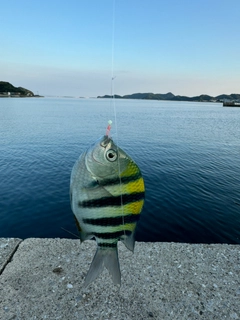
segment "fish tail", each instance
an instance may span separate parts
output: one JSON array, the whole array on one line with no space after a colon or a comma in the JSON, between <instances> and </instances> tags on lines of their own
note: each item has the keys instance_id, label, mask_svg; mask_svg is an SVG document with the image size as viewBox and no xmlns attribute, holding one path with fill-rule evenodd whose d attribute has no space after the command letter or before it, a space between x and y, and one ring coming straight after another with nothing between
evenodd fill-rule
<instances>
[{"instance_id":1,"label":"fish tail","mask_svg":"<svg viewBox=\"0 0 240 320\"><path fill-rule=\"evenodd\" d=\"M112 277L114 285L121 285L121 276L119 263L117 247L117 243L116 246L112 247L103 247L103 248L98 246L94 257L89 270L85 279L84 286L85 287L86 287L97 278L102 271L104 267L105 266L109 272Z\"/></svg>"}]
</instances>

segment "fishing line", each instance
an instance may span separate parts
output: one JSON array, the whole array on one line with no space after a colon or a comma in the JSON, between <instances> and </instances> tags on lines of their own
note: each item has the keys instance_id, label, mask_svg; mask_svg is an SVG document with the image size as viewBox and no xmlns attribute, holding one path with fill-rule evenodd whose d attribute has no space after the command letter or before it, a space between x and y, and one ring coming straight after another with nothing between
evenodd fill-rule
<instances>
[{"instance_id":1,"label":"fishing line","mask_svg":"<svg viewBox=\"0 0 240 320\"><path fill-rule=\"evenodd\" d=\"M119 143L118 136L117 115L116 105L115 100L115 92L114 81L116 77L114 74L114 63L115 43L115 0L113 0L112 15L112 47L111 76L111 101L112 107L114 111L114 118L115 124L116 136L117 154L119 155L119 146L118 148ZM122 195L123 197L122 190L123 192L121 177L120 173L121 175L120 160L118 155L117 161L118 163L118 172L120 187L120 198L121 202L122 218L122 224L124 227L124 213L123 200ZM124 236L126 236L126 233L124 228L123 233L124 231ZM108 122L110 126L112 124Z\"/></svg>"}]
</instances>

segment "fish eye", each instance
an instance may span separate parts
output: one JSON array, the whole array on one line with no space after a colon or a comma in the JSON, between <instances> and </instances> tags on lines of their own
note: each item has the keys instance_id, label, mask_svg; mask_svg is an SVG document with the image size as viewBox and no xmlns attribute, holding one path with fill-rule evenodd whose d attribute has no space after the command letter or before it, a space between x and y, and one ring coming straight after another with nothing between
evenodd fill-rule
<instances>
[{"instance_id":1,"label":"fish eye","mask_svg":"<svg viewBox=\"0 0 240 320\"><path fill-rule=\"evenodd\" d=\"M116 160L117 158L117 152L115 150L111 149L110 149L106 152L106 156L107 160L111 161L112 162Z\"/></svg>"}]
</instances>

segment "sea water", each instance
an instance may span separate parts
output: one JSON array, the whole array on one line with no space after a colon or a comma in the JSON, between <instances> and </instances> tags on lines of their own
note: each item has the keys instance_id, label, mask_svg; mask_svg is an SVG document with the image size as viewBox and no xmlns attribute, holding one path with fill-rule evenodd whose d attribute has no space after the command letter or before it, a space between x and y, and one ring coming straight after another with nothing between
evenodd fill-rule
<instances>
[{"instance_id":1,"label":"sea water","mask_svg":"<svg viewBox=\"0 0 240 320\"><path fill-rule=\"evenodd\" d=\"M170 241L200 243L240 243L240 108L225 108L219 103L205 103L135 100L109 99L18 98L1 98L0 103L0 237L54 237L75 238L68 231L78 234L70 207L69 196L69 182L72 166L81 153L101 136L105 134L108 120L113 120L112 131L112 139L136 161L142 172L146 187L146 195L145 204L137 228L136 237L137 241ZM114 110L114 102L116 107L116 124Z\"/></svg>"}]
</instances>

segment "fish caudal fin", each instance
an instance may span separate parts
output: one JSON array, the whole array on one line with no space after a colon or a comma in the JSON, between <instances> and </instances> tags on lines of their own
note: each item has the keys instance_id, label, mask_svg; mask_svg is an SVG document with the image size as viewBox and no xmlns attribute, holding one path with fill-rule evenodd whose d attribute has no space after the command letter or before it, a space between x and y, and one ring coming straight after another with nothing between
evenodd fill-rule
<instances>
[{"instance_id":1,"label":"fish caudal fin","mask_svg":"<svg viewBox=\"0 0 240 320\"><path fill-rule=\"evenodd\" d=\"M104 267L105 266L109 272L112 277L113 283L120 286L121 284L121 276L119 262L118 257L117 246L114 248L102 248L98 247L92 262L89 270L85 279L84 286L87 287L90 283L94 281L102 271Z\"/></svg>"}]
</instances>

